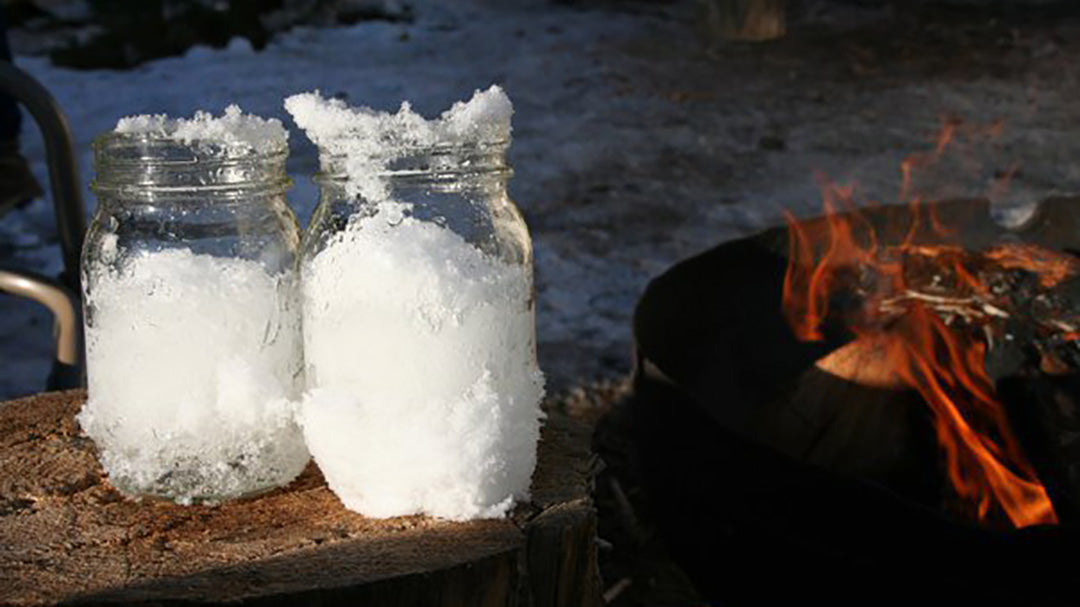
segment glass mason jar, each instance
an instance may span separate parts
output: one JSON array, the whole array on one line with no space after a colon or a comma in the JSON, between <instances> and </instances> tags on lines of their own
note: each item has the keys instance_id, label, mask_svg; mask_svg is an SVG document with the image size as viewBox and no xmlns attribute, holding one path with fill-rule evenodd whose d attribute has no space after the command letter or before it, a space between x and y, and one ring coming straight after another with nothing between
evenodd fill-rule
<instances>
[{"instance_id":1,"label":"glass mason jar","mask_svg":"<svg viewBox=\"0 0 1080 607\"><path fill-rule=\"evenodd\" d=\"M305 234L301 265L307 395L300 414L307 444L331 487L348 508L369 516L384 517L421 513L457 520L506 514L514 500L527 496L539 432L543 377L537 366L531 243L523 218L506 193L512 171L506 161L507 141L413 147L382 159L358 159L321 153L320 203ZM373 168L357 175L356 166Z\"/></svg>"},{"instance_id":2,"label":"glass mason jar","mask_svg":"<svg viewBox=\"0 0 1080 607\"><path fill-rule=\"evenodd\" d=\"M285 144L261 152L206 140L187 143L148 133L107 133L94 141L98 206L84 245L82 264L89 396L78 421L97 445L112 484L130 494L159 496L179 502L214 501L250 494L287 483L301 472L309 458L291 406L301 387L302 361L296 270L300 228L286 202Z\"/></svg>"}]
</instances>

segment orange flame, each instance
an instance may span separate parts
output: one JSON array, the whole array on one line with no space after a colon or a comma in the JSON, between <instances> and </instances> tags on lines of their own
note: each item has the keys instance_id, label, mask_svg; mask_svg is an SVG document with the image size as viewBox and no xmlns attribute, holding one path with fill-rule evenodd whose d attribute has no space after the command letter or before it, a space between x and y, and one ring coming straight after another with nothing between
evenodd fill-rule
<instances>
[{"instance_id":1,"label":"orange flame","mask_svg":"<svg viewBox=\"0 0 1080 607\"><path fill-rule=\"evenodd\" d=\"M862 311L844 320L858 341L884 352L890 368L904 385L917 391L931 409L948 476L958 495L971 504L980 521L996 508L1017 527L1058 522L1051 501L1011 431L1003 406L996 398L994 384L985 369L986 346L972 330L950 328L936 312L920 301L905 302L903 314L884 322L878 310L881 294L906 293L909 287L903 259L915 254L949 269L960 285L974 293L984 293L988 287L958 260L959 247L915 245L915 232L947 234L931 207L926 213L917 196L910 198L912 227L901 242L884 247L868 221L854 209L851 189L828 185L824 191L825 229L813 232L788 213L790 257L783 288L783 312L797 338L808 341L823 339L822 326L830 316L830 299L870 269L874 277L875 291L862 295ZM1037 273L1044 285L1056 284L1072 271L1072 267L1035 246L1009 245L987 251L984 257L1004 268L1017 267ZM905 191L910 184L910 169L928 159L914 156L901 165ZM954 133L947 126L932 154L940 154Z\"/></svg>"},{"instance_id":2,"label":"orange flame","mask_svg":"<svg viewBox=\"0 0 1080 607\"><path fill-rule=\"evenodd\" d=\"M995 398L993 383L985 371L985 346L962 333L950 330L936 314L916 303L901 319L888 342L889 356L897 373L908 385L917 390L934 413L938 440L944 450L948 475L958 494L974 503L980 521L986 518L993 504L999 505L1014 525L1020 527L1057 522L1053 507L1044 488L1027 462L1010 430L1001 405Z\"/></svg>"}]
</instances>

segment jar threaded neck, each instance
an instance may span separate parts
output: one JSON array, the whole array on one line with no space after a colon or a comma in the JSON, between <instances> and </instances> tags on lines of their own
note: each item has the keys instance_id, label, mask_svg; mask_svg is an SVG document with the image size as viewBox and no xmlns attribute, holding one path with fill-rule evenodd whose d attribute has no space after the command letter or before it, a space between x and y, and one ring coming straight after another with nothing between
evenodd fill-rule
<instances>
[{"instance_id":1,"label":"jar threaded neck","mask_svg":"<svg viewBox=\"0 0 1080 607\"><path fill-rule=\"evenodd\" d=\"M136 134L106 133L93 141L95 176L91 186L96 193L108 193L120 191L159 194L223 190L248 191L284 191L291 184L284 169L288 151L286 146L262 150L200 140L189 142L143 133Z\"/></svg>"},{"instance_id":2,"label":"jar threaded neck","mask_svg":"<svg viewBox=\"0 0 1080 607\"><path fill-rule=\"evenodd\" d=\"M512 170L506 158L509 140L462 145L440 145L407 147L392 150L384 154L346 154L324 149L320 150L320 170L316 177L318 182L336 182L376 178L391 181L404 180L427 181L461 181L480 178L503 180L512 177Z\"/></svg>"}]
</instances>

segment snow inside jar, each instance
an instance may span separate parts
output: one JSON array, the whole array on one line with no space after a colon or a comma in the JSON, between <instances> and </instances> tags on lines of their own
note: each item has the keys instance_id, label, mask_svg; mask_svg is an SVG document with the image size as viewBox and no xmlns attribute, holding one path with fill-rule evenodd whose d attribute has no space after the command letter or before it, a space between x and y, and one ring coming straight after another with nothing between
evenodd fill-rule
<instances>
[{"instance_id":1,"label":"snow inside jar","mask_svg":"<svg viewBox=\"0 0 1080 607\"><path fill-rule=\"evenodd\" d=\"M165 497L181 503L221 501L286 484L300 473L310 458L291 406L302 388L302 362L296 266L300 229L285 200L287 135L280 121L245 115L233 105L219 118L201 112L191 119L143 116L121 119L115 130L96 139L94 146L98 206L84 246L82 264L87 352L88 399L77 420L96 444L110 481L127 494Z\"/></svg>"},{"instance_id":2,"label":"snow inside jar","mask_svg":"<svg viewBox=\"0 0 1080 607\"><path fill-rule=\"evenodd\" d=\"M455 520L503 516L528 493L542 416L543 376L537 366L531 248L527 227L507 193L511 103L501 88L494 87L428 121L404 104L396 114L353 108L315 93L290 96L285 107L320 149L320 203L305 235L301 263L307 393L299 414L308 446L334 492L348 508L372 517L424 514Z\"/></svg>"}]
</instances>

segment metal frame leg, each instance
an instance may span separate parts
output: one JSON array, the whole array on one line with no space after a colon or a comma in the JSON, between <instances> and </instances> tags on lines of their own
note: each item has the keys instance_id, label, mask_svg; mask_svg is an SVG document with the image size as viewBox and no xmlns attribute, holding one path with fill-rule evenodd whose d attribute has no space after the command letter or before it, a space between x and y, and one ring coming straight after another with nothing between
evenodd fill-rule
<instances>
[{"instance_id":1,"label":"metal frame leg","mask_svg":"<svg viewBox=\"0 0 1080 607\"><path fill-rule=\"evenodd\" d=\"M65 116L55 99L38 81L9 62L0 61L0 90L14 98L28 110L42 132L48 160L50 190L53 200L64 267L60 283L36 274L19 270L0 269L0 291L31 299L46 306L54 315L57 331L56 356L48 384L49 389L77 387L83 384L83 341L81 315L80 256L86 229L86 214L72 136Z\"/></svg>"}]
</instances>

